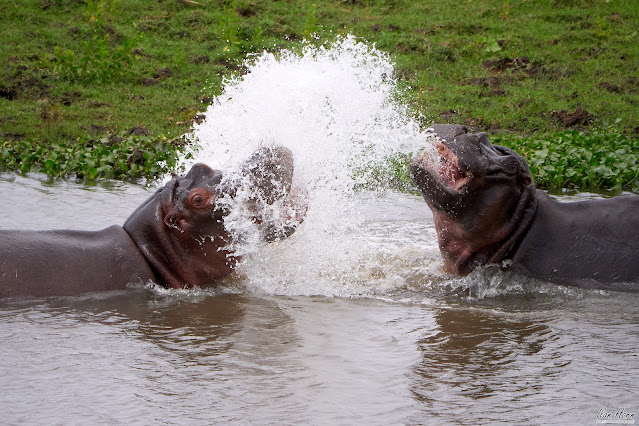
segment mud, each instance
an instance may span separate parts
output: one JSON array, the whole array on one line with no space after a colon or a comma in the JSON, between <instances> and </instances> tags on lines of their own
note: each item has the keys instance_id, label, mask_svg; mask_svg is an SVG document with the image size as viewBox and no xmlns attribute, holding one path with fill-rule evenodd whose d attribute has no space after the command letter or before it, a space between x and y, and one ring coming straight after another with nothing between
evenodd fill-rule
<instances>
[{"instance_id":1,"label":"mud","mask_svg":"<svg viewBox=\"0 0 639 426\"><path fill-rule=\"evenodd\" d=\"M594 115L585 110L581 105L572 112L564 110L557 111L553 111L548 114L549 117L556 120L565 127L571 127L579 125L587 125L591 123L594 119Z\"/></svg>"}]
</instances>

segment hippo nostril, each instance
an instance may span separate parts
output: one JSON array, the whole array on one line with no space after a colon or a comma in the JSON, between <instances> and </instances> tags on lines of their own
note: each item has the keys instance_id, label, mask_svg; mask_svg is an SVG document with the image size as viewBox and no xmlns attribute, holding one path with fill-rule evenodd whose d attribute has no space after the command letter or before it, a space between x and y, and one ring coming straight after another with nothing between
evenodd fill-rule
<instances>
[{"instance_id":1,"label":"hippo nostril","mask_svg":"<svg viewBox=\"0 0 639 426\"><path fill-rule=\"evenodd\" d=\"M178 222L177 214L173 212L172 213L168 213L164 218L164 222L168 227L173 228L179 229Z\"/></svg>"}]
</instances>

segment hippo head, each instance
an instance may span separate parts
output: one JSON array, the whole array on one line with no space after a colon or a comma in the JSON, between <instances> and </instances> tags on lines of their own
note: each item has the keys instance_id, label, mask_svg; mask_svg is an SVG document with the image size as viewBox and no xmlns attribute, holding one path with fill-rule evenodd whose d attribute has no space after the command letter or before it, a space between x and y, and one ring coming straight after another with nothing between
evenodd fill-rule
<instances>
[{"instance_id":1,"label":"hippo head","mask_svg":"<svg viewBox=\"0 0 639 426\"><path fill-rule=\"evenodd\" d=\"M235 258L223 249L229 237L224 228L223 219L226 213L217 203L218 199L223 196L221 188L222 173L203 164L195 164L185 176L173 178L144 203L128 218L123 227L131 236L153 269L160 284L175 288L186 288L194 286L204 286L230 273L236 262Z\"/></svg>"},{"instance_id":2,"label":"hippo head","mask_svg":"<svg viewBox=\"0 0 639 426\"><path fill-rule=\"evenodd\" d=\"M460 217L467 213L482 213L474 209L480 206L502 205L510 199L518 199L521 192L532 184L532 178L526 161L518 154L506 147L491 144L485 133L469 134L465 126L457 125L434 125L432 128L436 137L435 148L437 152L434 159L429 151L425 151L413 158L410 165L412 179L431 208L446 212L455 217Z\"/></svg>"},{"instance_id":3,"label":"hippo head","mask_svg":"<svg viewBox=\"0 0 639 426\"><path fill-rule=\"evenodd\" d=\"M222 180L222 172L212 169L204 164L195 164L185 176L175 177L161 188L132 214L123 226L135 242L152 268L160 284L174 288L202 287L213 284L221 278L231 273L239 258L228 248L232 238L225 228L224 222L229 213L230 200L242 193L244 205L249 217L258 227L263 240L270 241L289 236L303 220L306 210L306 204L299 201L299 197L291 191L291 185L293 161L291 151L282 147L260 148L242 167L236 179ZM268 205L280 201L286 207L282 215L265 217L264 213Z\"/></svg>"},{"instance_id":4,"label":"hippo head","mask_svg":"<svg viewBox=\"0 0 639 426\"><path fill-rule=\"evenodd\" d=\"M465 125L434 125L431 129L435 135L435 155L429 150L416 155L410 162L411 176L433 213L441 251L445 256L456 260L447 262L447 270L458 273L467 273L471 268L469 261L482 264L490 260L494 262L505 256L511 245L503 242L512 237L519 221L527 214L534 203L535 193L531 175L526 161L519 155L508 148L490 144L486 133L468 134Z\"/></svg>"}]
</instances>

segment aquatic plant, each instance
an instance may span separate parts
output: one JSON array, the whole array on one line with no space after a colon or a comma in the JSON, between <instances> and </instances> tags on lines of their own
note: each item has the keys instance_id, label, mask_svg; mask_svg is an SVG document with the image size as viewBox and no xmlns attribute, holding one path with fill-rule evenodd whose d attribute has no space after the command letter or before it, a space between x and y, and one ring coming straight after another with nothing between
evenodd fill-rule
<instances>
[{"instance_id":1,"label":"aquatic plant","mask_svg":"<svg viewBox=\"0 0 639 426\"><path fill-rule=\"evenodd\" d=\"M163 137L155 138L147 136L122 135L126 137L115 136L105 137L82 144L69 145L65 143L51 144L41 144L28 140L5 142L0 146L0 170L25 173L35 171L43 172L52 177L66 177L74 175L78 178L92 181L100 178L117 179L133 179L144 178L151 181L168 173L176 173L184 170L179 158L184 150L184 143L181 139L169 140Z\"/></svg>"},{"instance_id":2,"label":"aquatic plant","mask_svg":"<svg viewBox=\"0 0 639 426\"><path fill-rule=\"evenodd\" d=\"M562 188L586 190L610 190L614 191L629 190L639 193L639 138L614 133L570 131L566 131L545 137L534 136L526 137L510 135L492 138L492 143L505 145L519 152L527 159L532 173L538 186L552 190L557 190Z\"/></svg>"}]
</instances>

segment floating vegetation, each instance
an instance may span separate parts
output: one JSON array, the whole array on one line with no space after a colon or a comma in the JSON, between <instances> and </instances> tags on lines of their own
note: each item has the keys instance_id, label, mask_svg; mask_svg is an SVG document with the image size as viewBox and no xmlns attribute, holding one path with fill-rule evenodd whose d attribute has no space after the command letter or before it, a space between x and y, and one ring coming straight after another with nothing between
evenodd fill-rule
<instances>
[{"instance_id":1,"label":"floating vegetation","mask_svg":"<svg viewBox=\"0 0 639 426\"><path fill-rule=\"evenodd\" d=\"M143 135L127 135L126 137L112 136L77 144L60 143L47 145L28 140L5 142L0 146L0 171L17 171L23 173L38 171L53 177L65 177L74 175L78 178L92 181L101 178L126 180L144 178L148 180L154 180L168 173L177 173L184 170L178 159L185 148L184 140L180 139L171 140Z\"/></svg>"},{"instance_id":2,"label":"floating vegetation","mask_svg":"<svg viewBox=\"0 0 639 426\"><path fill-rule=\"evenodd\" d=\"M513 136L492 137L491 142L508 146L523 155L527 160L534 178L538 187L555 190L563 188L585 190L610 190L615 191L628 190L639 193L639 138L614 133L565 131L544 137L536 136L529 137Z\"/></svg>"}]
</instances>

